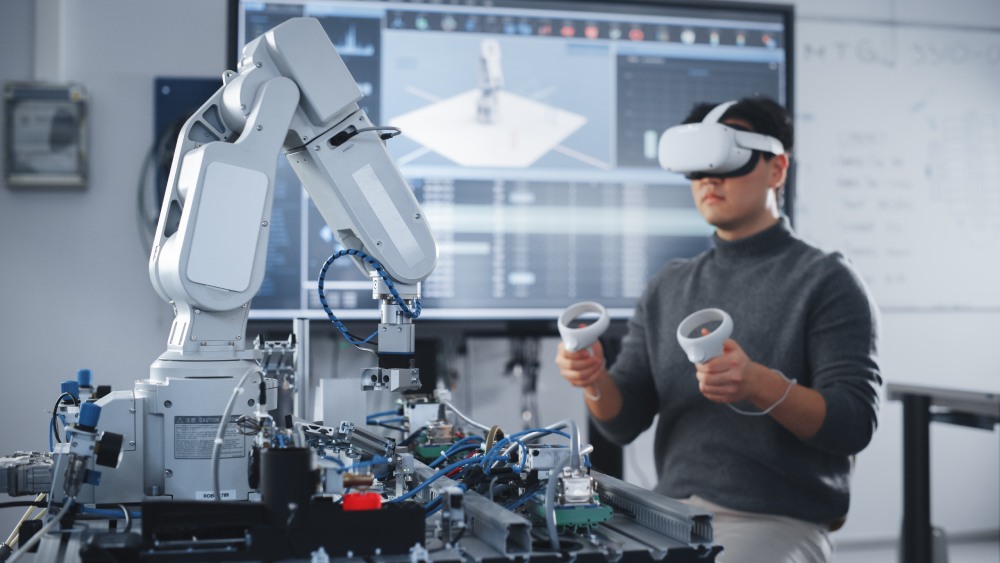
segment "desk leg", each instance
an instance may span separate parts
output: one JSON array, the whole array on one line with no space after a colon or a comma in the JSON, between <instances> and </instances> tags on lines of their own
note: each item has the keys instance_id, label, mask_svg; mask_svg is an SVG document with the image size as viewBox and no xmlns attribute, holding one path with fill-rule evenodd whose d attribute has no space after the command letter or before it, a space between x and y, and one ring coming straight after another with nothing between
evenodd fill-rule
<instances>
[{"instance_id":1,"label":"desk leg","mask_svg":"<svg viewBox=\"0 0 1000 563\"><path fill-rule=\"evenodd\" d=\"M930 463L929 448L930 398L926 396L907 395L902 398L903 408L903 430L904 434L903 447L903 522L901 542L901 561L908 563L932 563L931 515L930 506Z\"/></svg>"}]
</instances>

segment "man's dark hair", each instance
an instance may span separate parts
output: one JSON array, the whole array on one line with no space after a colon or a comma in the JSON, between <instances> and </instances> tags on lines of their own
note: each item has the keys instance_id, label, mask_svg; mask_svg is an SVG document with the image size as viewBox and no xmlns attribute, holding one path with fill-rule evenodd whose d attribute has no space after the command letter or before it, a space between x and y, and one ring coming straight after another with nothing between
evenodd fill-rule
<instances>
[{"instance_id":1,"label":"man's dark hair","mask_svg":"<svg viewBox=\"0 0 1000 563\"><path fill-rule=\"evenodd\" d=\"M784 147L786 153L791 153L794 142L794 131L791 117L783 106L769 98L761 96L741 98L737 103L729 107L721 117L720 122L726 119L740 119L750 124L752 131L774 137L780 141ZM719 103L701 103L695 105L683 122L684 124L699 122ZM765 159L769 159L773 156L769 153L762 153Z\"/></svg>"}]
</instances>

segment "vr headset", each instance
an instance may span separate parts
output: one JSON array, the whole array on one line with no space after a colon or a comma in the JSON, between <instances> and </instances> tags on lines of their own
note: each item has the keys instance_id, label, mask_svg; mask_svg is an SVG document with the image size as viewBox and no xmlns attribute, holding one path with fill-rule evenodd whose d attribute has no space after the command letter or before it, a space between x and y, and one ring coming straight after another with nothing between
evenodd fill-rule
<instances>
[{"instance_id":1,"label":"vr headset","mask_svg":"<svg viewBox=\"0 0 1000 563\"><path fill-rule=\"evenodd\" d=\"M661 167L669 171L679 173L693 180L706 177L725 178L741 176L753 170L759 160L761 151L777 155L784 154L783 144L777 139L767 135L743 130L717 122L721 117L737 101L728 101L713 108L700 123L684 124L668 128L659 139L658 158Z\"/></svg>"}]
</instances>

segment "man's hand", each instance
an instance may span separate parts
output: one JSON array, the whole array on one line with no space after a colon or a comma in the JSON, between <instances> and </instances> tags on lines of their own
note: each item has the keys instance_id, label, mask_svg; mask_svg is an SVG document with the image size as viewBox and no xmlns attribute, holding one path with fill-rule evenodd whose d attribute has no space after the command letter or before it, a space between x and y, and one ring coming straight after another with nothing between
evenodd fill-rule
<instances>
[{"instance_id":1,"label":"man's hand","mask_svg":"<svg viewBox=\"0 0 1000 563\"><path fill-rule=\"evenodd\" d=\"M596 340L590 348L574 352L568 352L562 342L559 343L555 362L562 376L573 386L585 388L594 385L601 376L606 374L603 346Z\"/></svg>"},{"instance_id":2,"label":"man's hand","mask_svg":"<svg viewBox=\"0 0 1000 563\"><path fill-rule=\"evenodd\" d=\"M555 362L561 374L571 385L583 389L589 411L597 420L609 420L618 416L622 408L622 396L617 386L606 369L603 348L598 340L587 349L575 352L568 352L562 342L559 343Z\"/></svg>"},{"instance_id":3,"label":"man's hand","mask_svg":"<svg viewBox=\"0 0 1000 563\"><path fill-rule=\"evenodd\" d=\"M750 399L755 391L754 384L758 383L755 376L759 374L752 366L757 366L747 355L735 340L729 339L724 342L722 354L704 363L695 364L696 368L696 375L699 382L699 390L709 400L719 403L733 403Z\"/></svg>"},{"instance_id":4,"label":"man's hand","mask_svg":"<svg viewBox=\"0 0 1000 563\"><path fill-rule=\"evenodd\" d=\"M723 353L703 364L695 364L700 393L713 402L730 404L746 400L767 413L780 424L801 439L808 439L817 433L826 416L826 401L820 393L812 389L795 384L795 380L789 380L782 374L750 359L736 341L729 339L724 344Z\"/></svg>"}]
</instances>

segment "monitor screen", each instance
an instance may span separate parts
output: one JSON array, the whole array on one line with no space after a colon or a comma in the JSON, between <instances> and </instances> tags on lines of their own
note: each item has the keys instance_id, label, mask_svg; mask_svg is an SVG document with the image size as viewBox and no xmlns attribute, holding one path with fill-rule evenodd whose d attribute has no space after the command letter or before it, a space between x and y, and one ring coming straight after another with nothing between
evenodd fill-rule
<instances>
[{"instance_id":1,"label":"monitor screen","mask_svg":"<svg viewBox=\"0 0 1000 563\"><path fill-rule=\"evenodd\" d=\"M569 304L585 300L601 302L616 319L629 316L648 279L672 258L693 256L709 247L711 230L693 205L688 181L658 167L656 142L664 129L681 121L696 102L719 102L751 95L766 95L786 105L791 105L791 7L637 1L598 2L473 0L383 1L308 0L255 2L236 0L232 10L235 49L292 16L317 17L366 96L360 102L374 124L401 128L402 134L388 141L388 149L419 200L439 246L438 267L422 285L422 319L553 319ZM266 279L253 304L251 319L323 317L315 280L325 260L341 247L283 157L279 160ZM369 280L344 259L331 266L325 281L326 298L339 318L378 318Z\"/></svg>"}]
</instances>

